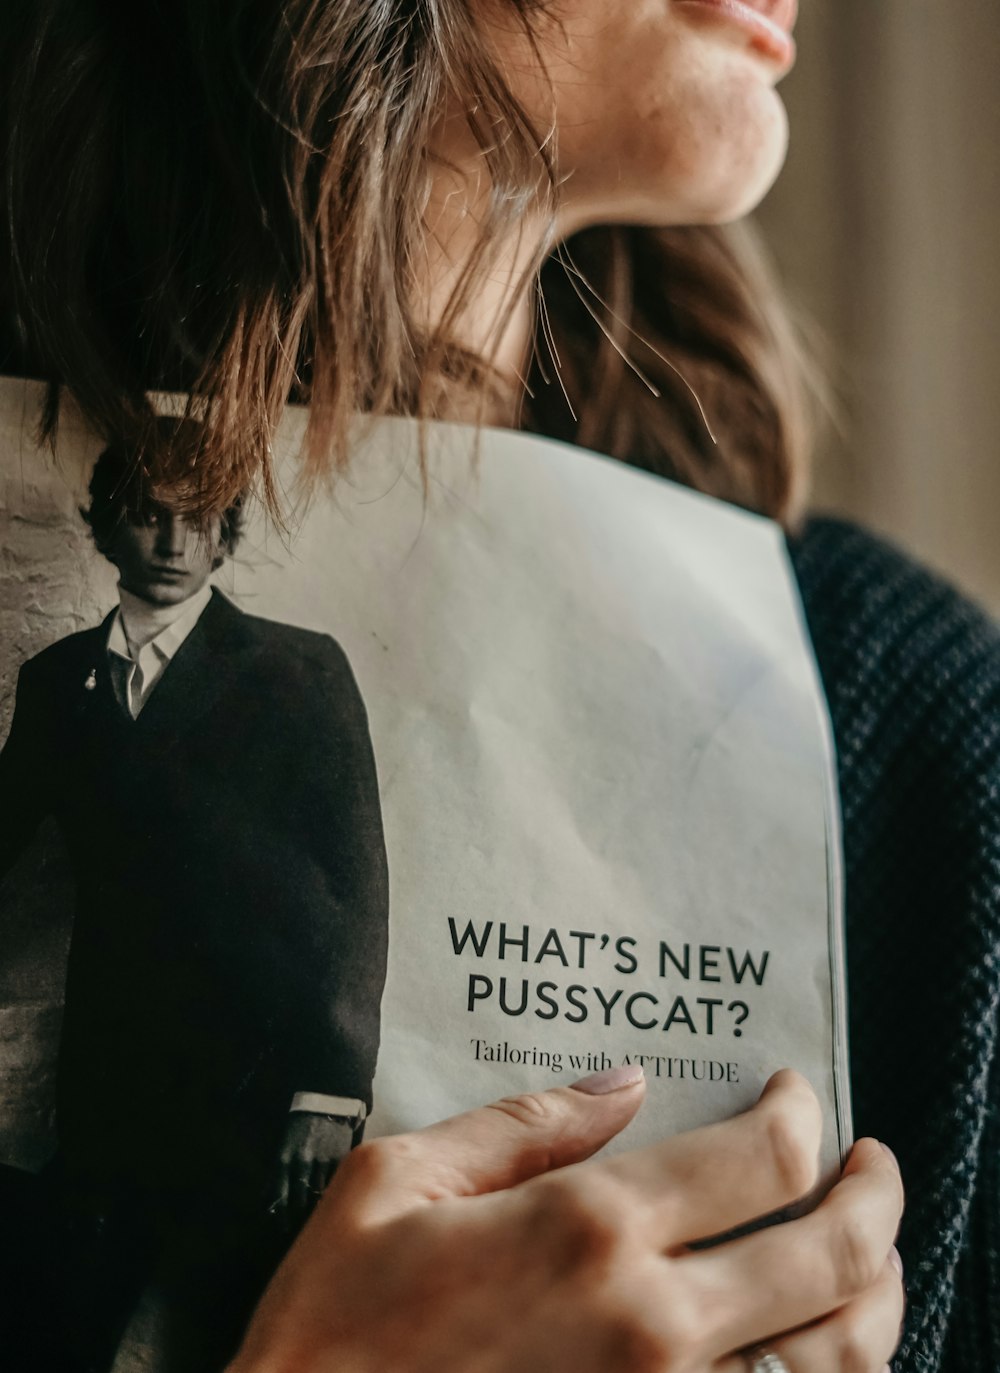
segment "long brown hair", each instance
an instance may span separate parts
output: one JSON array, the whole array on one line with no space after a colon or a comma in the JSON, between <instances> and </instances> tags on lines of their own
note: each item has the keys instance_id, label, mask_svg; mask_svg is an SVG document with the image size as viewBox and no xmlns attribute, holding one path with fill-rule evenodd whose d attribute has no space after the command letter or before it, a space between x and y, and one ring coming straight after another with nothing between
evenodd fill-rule
<instances>
[{"instance_id":1,"label":"long brown hair","mask_svg":"<svg viewBox=\"0 0 1000 1373\"><path fill-rule=\"evenodd\" d=\"M346 465L354 414L447 414L461 397L484 409L496 379L489 362L454 345L450 331L490 267L495 248L539 199L555 213L556 177L549 131L536 129L502 78L464 0L173 0L138 5L101 0L18 0L6 46L7 137L2 194L12 273L0 309L8 353L53 383L40 427L50 437L57 424L59 387L68 388L99 435L139 451L156 437L149 388L183 390L203 431L194 469L181 473L190 513L217 512L252 485L278 510L270 441L289 399L310 406L304 463L313 473ZM783 519L795 509L809 440L807 377L781 298L746 227L588 230L534 267L540 290L539 330L522 423L538 432L576 441ZM411 265L418 253L430 173L429 140L446 96L463 91L493 192L478 245L437 328L426 329L415 313ZM544 0L503 0L529 37Z\"/></svg>"}]
</instances>

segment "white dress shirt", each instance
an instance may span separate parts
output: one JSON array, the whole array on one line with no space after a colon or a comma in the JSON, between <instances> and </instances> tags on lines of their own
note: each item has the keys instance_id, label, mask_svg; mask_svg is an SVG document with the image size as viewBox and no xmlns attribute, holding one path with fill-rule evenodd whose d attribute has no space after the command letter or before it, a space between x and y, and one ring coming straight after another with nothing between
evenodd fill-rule
<instances>
[{"instance_id":1,"label":"white dress shirt","mask_svg":"<svg viewBox=\"0 0 1000 1373\"><path fill-rule=\"evenodd\" d=\"M120 606L110 628L107 647L112 679L119 699L134 720L138 717L173 657L194 628L212 598L212 586L206 583L195 595L175 605L156 606L120 587Z\"/></svg>"},{"instance_id":2,"label":"white dress shirt","mask_svg":"<svg viewBox=\"0 0 1000 1373\"><path fill-rule=\"evenodd\" d=\"M116 694L133 719L137 719L176 653L192 631L211 600L213 587L207 583L199 592L179 604L161 607L145 601L120 587L120 607L112 622L107 644L110 671ZM367 1108L362 1100L309 1092L296 1092L290 1105L290 1111L330 1115L358 1121L364 1120Z\"/></svg>"}]
</instances>

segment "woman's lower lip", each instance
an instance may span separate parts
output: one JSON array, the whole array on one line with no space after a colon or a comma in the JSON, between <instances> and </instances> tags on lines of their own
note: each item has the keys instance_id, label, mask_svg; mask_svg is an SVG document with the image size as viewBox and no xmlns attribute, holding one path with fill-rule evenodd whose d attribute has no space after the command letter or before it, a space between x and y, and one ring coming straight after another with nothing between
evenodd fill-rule
<instances>
[{"instance_id":1,"label":"woman's lower lip","mask_svg":"<svg viewBox=\"0 0 1000 1373\"><path fill-rule=\"evenodd\" d=\"M763 55L783 65L786 70L792 66L796 52L796 45L790 33L744 0L673 0L679 9L705 12L706 16L714 15L722 22L727 22L743 28L750 37L752 46Z\"/></svg>"}]
</instances>

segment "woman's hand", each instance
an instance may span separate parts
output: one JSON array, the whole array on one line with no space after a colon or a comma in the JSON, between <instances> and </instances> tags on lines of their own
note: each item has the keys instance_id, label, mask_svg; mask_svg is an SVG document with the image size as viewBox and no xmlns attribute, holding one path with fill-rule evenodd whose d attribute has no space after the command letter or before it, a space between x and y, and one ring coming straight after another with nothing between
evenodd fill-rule
<instances>
[{"instance_id":1,"label":"woman's hand","mask_svg":"<svg viewBox=\"0 0 1000 1373\"><path fill-rule=\"evenodd\" d=\"M745 1373L748 1363L740 1351L765 1342L796 1373L879 1372L896 1347L903 1310L902 1287L892 1247L902 1208L902 1186L892 1155L872 1139L855 1145L842 1177L812 1214L701 1250L688 1247L805 1197L816 1186L821 1113L810 1086L790 1070L774 1075L754 1108L739 1117L605 1160L584 1161L629 1122L645 1094L639 1070L619 1069L576 1086L502 1101L426 1129L368 1143L347 1159L265 1294L230 1373L578 1373Z\"/></svg>"}]
</instances>

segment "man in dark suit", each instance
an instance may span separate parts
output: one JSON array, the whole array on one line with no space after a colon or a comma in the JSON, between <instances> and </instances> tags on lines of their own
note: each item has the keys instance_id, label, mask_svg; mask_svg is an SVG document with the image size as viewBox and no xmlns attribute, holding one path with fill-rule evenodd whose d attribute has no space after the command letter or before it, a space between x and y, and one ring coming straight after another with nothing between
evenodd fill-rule
<instances>
[{"instance_id":1,"label":"man in dark suit","mask_svg":"<svg viewBox=\"0 0 1000 1373\"><path fill-rule=\"evenodd\" d=\"M158 497L150 473L110 448L95 467L87 517L99 549L119 568L121 603L101 625L55 643L21 668L11 730L0 757L0 876L9 868L46 815L55 815L69 849L78 890L57 1075L57 1155L50 1172L79 1242L67 1243L67 1328L79 1369L107 1368L144 1280L166 1264L167 1282L202 1290L217 1339L204 1362L222 1359L279 1250L267 1213L300 1220L360 1131L371 1100L387 947L387 871L375 769L364 707L346 657L332 638L244 614L208 583L211 572L236 547L240 510L197 529Z\"/></svg>"}]
</instances>

